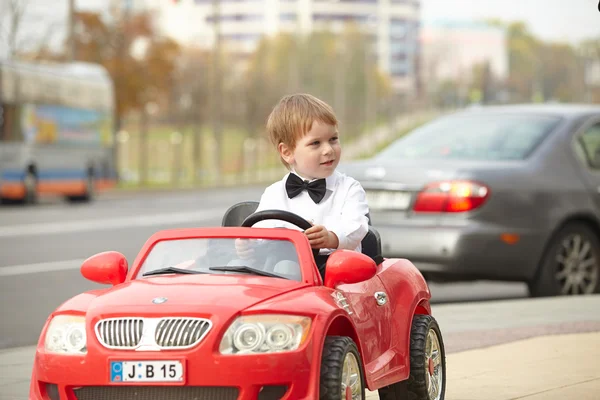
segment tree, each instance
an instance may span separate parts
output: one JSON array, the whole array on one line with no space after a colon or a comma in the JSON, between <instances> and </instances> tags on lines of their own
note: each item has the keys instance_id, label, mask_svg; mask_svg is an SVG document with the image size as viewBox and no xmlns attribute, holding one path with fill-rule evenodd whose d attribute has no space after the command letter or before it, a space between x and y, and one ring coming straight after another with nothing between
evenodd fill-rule
<instances>
[{"instance_id":1,"label":"tree","mask_svg":"<svg viewBox=\"0 0 600 400\"><path fill-rule=\"evenodd\" d=\"M583 41L578 49L584 72L584 82L585 100L594 103L600 103L600 37L596 38L591 38Z\"/></svg>"},{"instance_id":2,"label":"tree","mask_svg":"<svg viewBox=\"0 0 600 400\"><path fill-rule=\"evenodd\" d=\"M180 51L179 46L173 41L156 34L153 27L151 15L147 13L137 14L127 21L115 22L111 25L105 22L99 14L91 12L78 12L75 16L76 45L78 60L99 63L106 67L115 83L116 101L116 117L121 118L130 111L139 110L150 102L162 103L169 92L176 61ZM124 31L127 38L126 52L119 52L121 38L120 31ZM142 54L136 54L136 45L143 48Z\"/></svg>"},{"instance_id":3,"label":"tree","mask_svg":"<svg viewBox=\"0 0 600 400\"><path fill-rule=\"evenodd\" d=\"M361 131L365 124L368 101L372 101L377 112L377 99L368 97L369 84L380 99L392 94L390 79L376 69L375 59L369 57L366 36L351 24L342 35L335 35L330 32L315 32L305 37L281 34L273 38L264 38L252 56L244 80L246 84L246 104L247 126L249 132L260 132L271 109L283 95L294 92L308 92L341 109L336 109L336 113L343 116L344 131L353 135Z\"/></svg>"},{"instance_id":4,"label":"tree","mask_svg":"<svg viewBox=\"0 0 600 400\"><path fill-rule=\"evenodd\" d=\"M16 54L20 46L20 42L18 40L23 20L28 4L28 0L4 0L0 6L0 16L5 20L3 24L7 26L2 32L2 39L6 38L7 48L7 59L12 59Z\"/></svg>"},{"instance_id":5,"label":"tree","mask_svg":"<svg viewBox=\"0 0 600 400\"><path fill-rule=\"evenodd\" d=\"M584 72L583 65L578 58L573 47L567 44L549 43L542 44L539 52L540 56L539 63L540 63L539 74L540 90L544 99L553 100L564 102L574 102L583 100L584 86Z\"/></svg>"},{"instance_id":6,"label":"tree","mask_svg":"<svg viewBox=\"0 0 600 400\"><path fill-rule=\"evenodd\" d=\"M515 101L528 101L534 97L539 88L540 67L539 56L540 46L539 42L529 31L525 24L521 22L516 22L509 25L507 29L509 58L509 87L515 97Z\"/></svg>"},{"instance_id":7,"label":"tree","mask_svg":"<svg viewBox=\"0 0 600 400\"><path fill-rule=\"evenodd\" d=\"M23 28L25 20L28 16L29 0L0 0L0 48L7 50L4 55L7 60L18 59L26 61L34 61L42 59L58 59L59 57L50 50L49 45L58 27L58 24L52 23L45 26L37 23L35 31L31 30L26 35ZM0 58L4 54L0 54Z\"/></svg>"}]
</instances>

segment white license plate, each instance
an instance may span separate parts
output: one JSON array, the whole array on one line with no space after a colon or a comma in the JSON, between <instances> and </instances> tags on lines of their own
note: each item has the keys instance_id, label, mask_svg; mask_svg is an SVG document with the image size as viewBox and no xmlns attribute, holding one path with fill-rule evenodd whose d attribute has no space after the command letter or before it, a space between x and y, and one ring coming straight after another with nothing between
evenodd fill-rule
<instances>
[{"instance_id":1,"label":"white license plate","mask_svg":"<svg viewBox=\"0 0 600 400\"><path fill-rule=\"evenodd\" d=\"M409 207L411 199L411 192L391 191L370 191L366 191L368 205L370 209L377 210L405 210Z\"/></svg>"},{"instance_id":2,"label":"white license plate","mask_svg":"<svg viewBox=\"0 0 600 400\"><path fill-rule=\"evenodd\" d=\"M181 361L168 360L164 361L110 361L110 368L111 382L115 383L124 382L182 382L183 378L183 366Z\"/></svg>"}]
</instances>

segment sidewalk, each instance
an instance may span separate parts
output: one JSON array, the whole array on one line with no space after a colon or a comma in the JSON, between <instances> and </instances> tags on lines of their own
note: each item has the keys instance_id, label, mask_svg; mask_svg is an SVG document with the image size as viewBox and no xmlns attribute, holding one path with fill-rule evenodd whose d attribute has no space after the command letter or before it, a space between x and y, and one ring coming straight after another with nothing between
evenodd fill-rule
<instances>
[{"instance_id":1,"label":"sidewalk","mask_svg":"<svg viewBox=\"0 0 600 400\"><path fill-rule=\"evenodd\" d=\"M440 324L447 351L447 400L562 400L567 399L590 400L600 400L600 295L565 298L529 299L460 304L433 305L433 312ZM0 400L27 400L29 381L35 348L31 346L0 351ZM367 399L372 400L378 399L377 393L368 392Z\"/></svg>"},{"instance_id":2,"label":"sidewalk","mask_svg":"<svg viewBox=\"0 0 600 400\"><path fill-rule=\"evenodd\" d=\"M564 400L568 399L587 400L600 400L600 332L591 333L549 336L543 336L488 348L452 354L447 357L447 400L514 400L518 399L537 400Z\"/></svg>"}]
</instances>

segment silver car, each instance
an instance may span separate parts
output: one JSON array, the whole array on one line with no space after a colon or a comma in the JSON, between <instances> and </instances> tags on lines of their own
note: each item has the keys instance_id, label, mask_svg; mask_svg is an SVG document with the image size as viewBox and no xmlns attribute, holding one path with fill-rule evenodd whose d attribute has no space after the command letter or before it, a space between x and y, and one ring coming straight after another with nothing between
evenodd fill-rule
<instances>
[{"instance_id":1,"label":"silver car","mask_svg":"<svg viewBox=\"0 0 600 400\"><path fill-rule=\"evenodd\" d=\"M441 117L403 136L372 158L341 165L341 170L360 181L367 192L372 224L380 232L383 256L409 258L427 278L434 281L485 280L523 281L527 283L532 296L574 295L600 292L600 107L581 105L520 105L514 106L480 107Z\"/></svg>"}]
</instances>

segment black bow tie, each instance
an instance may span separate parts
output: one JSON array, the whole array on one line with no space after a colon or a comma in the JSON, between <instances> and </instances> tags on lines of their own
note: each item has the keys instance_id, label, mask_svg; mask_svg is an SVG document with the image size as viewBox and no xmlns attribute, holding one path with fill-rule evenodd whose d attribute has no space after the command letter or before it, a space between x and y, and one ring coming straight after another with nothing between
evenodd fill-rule
<instances>
[{"instance_id":1,"label":"black bow tie","mask_svg":"<svg viewBox=\"0 0 600 400\"><path fill-rule=\"evenodd\" d=\"M319 203L325 195L326 191L326 180L323 178L310 182L302 179L298 176L296 174L290 173L286 181L286 190L289 198L292 198L300 194L303 190L307 190L308 194L315 203Z\"/></svg>"}]
</instances>

